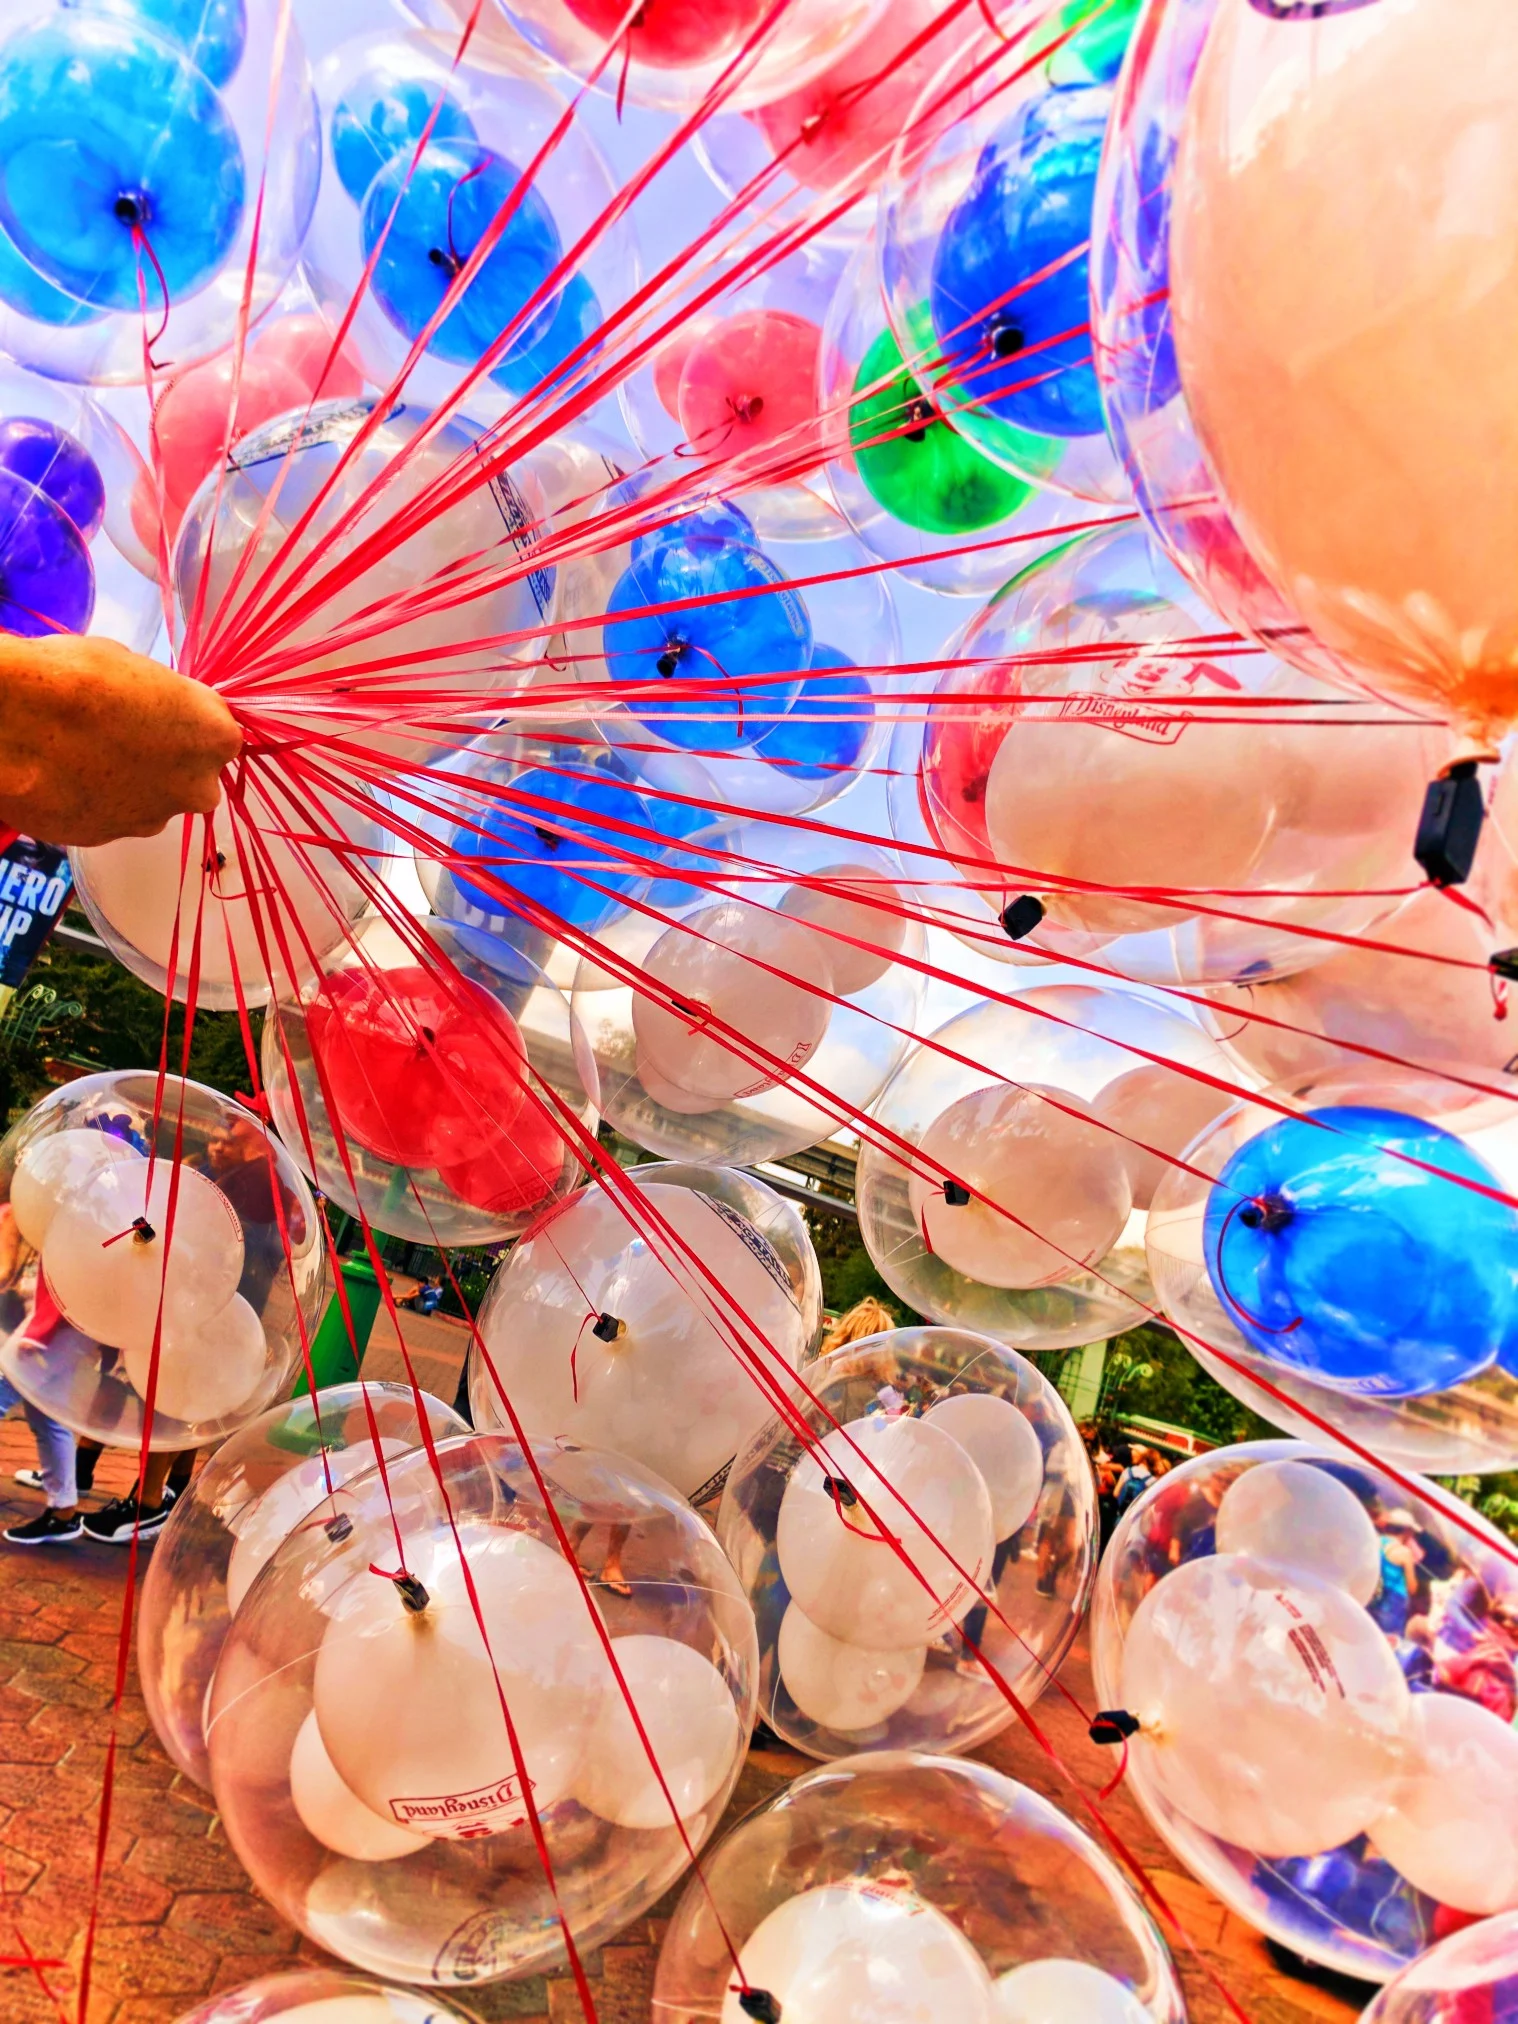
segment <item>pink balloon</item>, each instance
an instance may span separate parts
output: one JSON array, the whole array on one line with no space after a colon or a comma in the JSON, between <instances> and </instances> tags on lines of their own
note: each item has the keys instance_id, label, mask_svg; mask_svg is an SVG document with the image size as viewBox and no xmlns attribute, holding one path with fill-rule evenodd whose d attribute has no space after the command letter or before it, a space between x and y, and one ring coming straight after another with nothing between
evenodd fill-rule
<instances>
[{"instance_id":1,"label":"pink balloon","mask_svg":"<svg viewBox=\"0 0 1518 2024\"><path fill-rule=\"evenodd\" d=\"M680 378L678 396L679 421L690 442L706 452L735 456L786 438L783 449L805 463L822 454L822 432L818 409L817 374L821 329L809 320L782 310L750 309L723 319L691 345Z\"/></svg>"},{"instance_id":2,"label":"pink balloon","mask_svg":"<svg viewBox=\"0 0 1518 2024\"><path fill-rule=\"evenodd\" d=\"M227 442L229 413L232 407L234 359L229 353L190 368L171 379L158 398L154 413L154 432L170 539L175 535L184 512L202 481L215 467ZM243 363L232 442L282 413L308 404L306 383L276 360L265 364L251 351Z\"/></svg>"},{"instance_id":3,"label":"pink balloon","mask_svg":"<svg viewBox=\"0 0 1518 2024\"><path fill-rule=\"evenodd\" d=\"M251 350L261 367L284 369L301 383L310 399L355 398L364 390L363 374L344 351L331 358L335 336L320 317L309 314L294 314L280 318L259 334Z\"/></svg>"}]
</instances>

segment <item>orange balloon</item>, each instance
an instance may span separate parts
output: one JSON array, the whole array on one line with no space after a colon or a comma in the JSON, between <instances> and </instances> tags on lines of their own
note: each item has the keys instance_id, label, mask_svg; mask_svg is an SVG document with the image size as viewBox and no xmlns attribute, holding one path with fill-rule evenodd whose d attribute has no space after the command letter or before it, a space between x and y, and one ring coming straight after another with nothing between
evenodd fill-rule
<instances>
[{"instance_id":1,"label":"orange balloon","mask_svg":"<svg viewBox=\"0 0 1518 2024\"><path fill-rule=\"evenodd\" d=\"M1247 0L1220 0L1189 95L1173 180L1171 311L1183 389L1204 448L1248 550L1316 637L1367 687L1436 708L1485 752L1518 716L1518 128L1518 8L1509 0L1389 0L1318 20L1276 19Z\"/></svg>"}]
</instances>

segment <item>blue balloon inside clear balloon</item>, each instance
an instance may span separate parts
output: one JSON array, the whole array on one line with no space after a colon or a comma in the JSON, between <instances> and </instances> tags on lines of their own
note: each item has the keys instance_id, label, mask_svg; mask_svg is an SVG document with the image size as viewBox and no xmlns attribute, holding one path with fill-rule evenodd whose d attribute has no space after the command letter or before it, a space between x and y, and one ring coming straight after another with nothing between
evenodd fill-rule
<instances>
[{"instance_id":1,"label":"blue balloon inside clear balloon","mask_svg":"<svg viewBox=\"0 0 1518 2024\"><path fill-rule=\"evenodd\" d=\"M329 132L333 160L341 185L355 203L362 204L376 174L399 155L409 161L436 108L428 144L457 140L473 143L477 138L475 126L465 109L427 77L397 76L380 62L354 79L333 110Z\"/></svg>"},{"instance_id":2,"label":"blue balloon inside clear balloon","mask_svg":"<svg viewBox=\"0 0 1518 2024\"><path fill-rule=\"evenodd\" d=\"M54 287L22 256L4 230L0 228L0 304L31 319L60 329L99 323L107 315L104 310L92 307Z\"/></svg>"},{"instance_id":3,"label":"blue balloon inside clear balloon","mask_svg":"<svg viewBox=\"0 0 1518 2024\"><path fill-rule=\"evenodd\" d=\"M818 670L852 670L856 665L839 650L820 642L814 648L811 670L803 681L790 714L758 740L757 754L798 780L834 779L837 785L860 764L873 729L875 705L869 682L857 672L822 673Z\"/></svg>"},{"instance_id":4,"label":"blue balloon inside clear balloon","mask_svg":"<svg viewBox=\"0 0 1518 2024\"><path fill-rule=\"evenodd\" d=\"M143 288L151 310L174 305L202 288L222 266L238 235L245 203L244 165L238 136L220 96L179 50L143 26L102 15L71 13L11 38L0 50L0 224L44 280L94 306L138 312Z\"/></svg>"},{"instance_id":5,"label":"blue balloon inside clear balloon","mask_svg":"<svg viewBox=\"0 0 1518 2024\"><path fill-rule=\"evenodd\" d=\"M802 599L764 552L739 541L698 534L657 544L629 563L608 600L603 649L613 683L653 685L652 691L624 697L629 711L670 743L691 751L719 755L757 742L795 703L801 671L810 665L813 641L810 621ZM677 679L681 685L704 684L700 693L660 697L658 682ZM671 610L644 609L710 598L714 601ZM780 678L751 684L744 679L758 674Z\"/></svg>"},{"instance_id":6,"label":"blue balloon inside clear balloon","mask_svg":"<svg viewBox=\"0 0 1518 2024\"><path fill-rule=\"evenodd\" d=\"M541 810L505 800L482 811L474 824L459 827L452 840L454 886L461 899L483 913L498 916L512 911L499 892L469 877L472 866L552 918L547 924L529 918L537 927L561 922L586 932L597 931L619 912L628 897L645 889L651 876L642 861L662 855L661 843L638 833L657 827L650 805L627 784L607 776L583 777L538 767L518 774L507 783L515 792L540 798Z\"/></svg>"},{"instance_id":7,"label":"blue balloon inside clear balloon","mask_svg":"<svg viewBox=\"0 0 1518 2024\"><path fill-rule=\"evenodd\" d=\"M1088 256L1093 200L1111 94L1102 88L1052 90L994 134L983 149L969 186L951 211L934 254L930 301L934 331L947 366L947 381L959 403L977 405L1024 430L1064 438L1099 434L1104 425L1090 332Z\"/></svg>"},{"instance_id":8,"label":"blue balloon inside clear balloon","mask_svg":"<svg viewBox=\"0 0 1518 2024\"><path fill-rule=\"evenodd\" d=\"M571 274L560 293L547 331L523 351L514 345L503 362L490 376L518 397L528 395L561 366L572 353L599 328L603 320L600 304L588 281L580 274ZM590 346L552 391L566 392L571 378L595 356L596 346Z\"/></svg>"},{"instance_id":9,"label":"blue balloon inside clear balloon","mask_svg":"<svg viewBox=\"0 0 1518 2024\"><path fill-rule=\"evenodd\" d=\"M696 537L718 538L754 547L758 538L751 521L734 503L722 499L710 499L692 510L670 520L668 524L635 537L630 548L634 562L673 540L689 541ZM633 497L650 487L633 480L613 496L620 500L623 495Z\"/></svg>"},{"instance_id":10,"label":"blue balloon inside clear balloon","mask_svg":"<svg viewBox=\"0 0 1518 2024\"><path fill-rule=\"evenodd\" d=\"M561 258L560 239L551 214L536 190L521 187L520 172L500 155L471 141L430 142L413 172L410 153L394 156L373 180L362 208L362 237L366 262L385 240L372 274L372 292L389 319L408 339L417 339L439 309L455 279L515 192L520 200L466 292L432 336L427 349L450 363L473 364L536 295ZM545 296L514 336L507 358L537 343L552 327L558 297Z\"/></svg>"},{"instance_id":11,"label":"blue balloon inside clear balloon","mask_svg":"<svg viewBox=\"0 0 1518 2024\"><path fill-rule=\"evenodd\" d=\"M99 468L80 442L58 425L40 418L16 417L0 420L0 467L32 483L61 509L88 542L103 522L106 490Z\"/></svg>"},{"instance_id":12,"label":"blue balloon inside clear balloon","mask_svg":"<svg viewBox=\"0 0 1518 2024\"><path fill-rule=\"evenodd\" d=\"M1202 1234L1207 1271L1229 1317L1254 1350L1273 1361L1348 1392L1396 1399L1446 1390L1487 1368L1518 1322L1518 1213L1461 1181L1498 1188L1497 1177L1458 1137L1412 1115L1366 1106L1337 1106L1271 1124L1236 1150L1208 1194Z\"/></svg>"},{"instance_id":13,"label":"blue balloon inside clear balloon","mask_svg":"<svg viewBox=\"0 0 1518 2024\"><path fill-rule=\"evenodd\" d=\"M221 88L234 76L245 51L247 24L243 0L87 0L89 10L142 20L185 53L211 84ZM67 7L79 6L81 0L63 0Z\"/></svg>"},{"instance_id":14,"label":"blue balloon inside clear balloon","mask_svg":"<svg viewBox=\"0 0 1518 2024\"><path fill-rule=\"evenodd\" d=\"M61 633L83 634L88 628L93 612L95 590L93 565L83 536L72 520L45 494L25 478L0 466L0 631L31 637L45 637Z\"/></svg>"},{"instance_id":15,"label":"blue balloon inside clear balloon","mask_svg":"<svg viewBox=\"0 0 1518 2024\"><path fill-rule=\"evenodd\" d=\"M1281 1910L1303 1940L1312 1938L1315 1926L1323 1935L1338 1929L1378 1943L1396 1958L1410 1959L1430 1944L1435 1903L1404 1880L1392 1865L1369 1851L1364 1835L1340 1848L1304 1857L1286 1857L1257 1863L1253 1882Z\"/></svg>"}]
</instances>

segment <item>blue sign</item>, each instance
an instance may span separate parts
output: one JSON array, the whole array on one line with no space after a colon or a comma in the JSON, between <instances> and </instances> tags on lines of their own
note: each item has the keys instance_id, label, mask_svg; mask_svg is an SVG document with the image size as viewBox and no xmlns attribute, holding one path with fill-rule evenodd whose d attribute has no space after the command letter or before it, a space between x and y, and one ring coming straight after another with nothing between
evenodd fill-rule
<instances>
[{"instance_id":1,"label":"blue sign","mask_svg":"<svg viewBox=\"0 0 1518 2024\"><path fill-rule=\"evenodd\" d=\"M13 988L20 984L65 910L72 887L72 875L65 848L16 837L0 857L0 985Z\"/></svg>"}]
</instances>

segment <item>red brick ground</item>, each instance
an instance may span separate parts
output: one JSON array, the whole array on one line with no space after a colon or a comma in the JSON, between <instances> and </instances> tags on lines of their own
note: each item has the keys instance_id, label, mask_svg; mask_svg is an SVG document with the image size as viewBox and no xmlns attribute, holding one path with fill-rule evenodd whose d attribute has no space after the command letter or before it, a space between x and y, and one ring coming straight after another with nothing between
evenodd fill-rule
<instances>
[{"instance_id":1,"label":"red brick ground","mask_svg":"<svg viewBox=\"0 0 1518 2024\"><path fill-rule=\"evenodd\" d=\"M23 1552L0 1545L0 1956L30 1951L57 1966L0 1968L0 2024L76 2024L127 1557L121 1548L94 1545ZM168 2024L209 1993L294 1964L324 1960L256 1896L225 1840L210 1796L175 1772L153 1737L132 1672L118 1722L112 1826L103 1867L87 2024ZM1178 1957L1194 2024L1227 2024L1230 2012L1203 1970L1211 1967L1252 2024L1293 2024L1354 2018L1357 2002L1287 1979L1255 1935L1177 1868L1135 1808L1119 1793L1108 1813L1184 1922L1200 1958ZM591 1961L600 2024L643 2024L667 1902ZM479 2019L578 2024L580 2005L567 1979L540 1979L468 1994L467 2005ZM41 1499L14 1486L12 1471L35 1461L24 1421L0 1422L0 1525L33 1513ZM1111 1770L1086 1741L1078 1716L1051 1694L1038 1713L1062 1755L1092 1787ZM1069 1806L1068 1792L1019 1727L986 1749L987 1760ZM732 1808L735 1818L806 1768L807 1761L785 1750L754 1750ZM133 1471L125 1456L109 1456L102 1464L97 1488L107 1496L126 1488ZM1078 1656L1069 1669L1070 1691L1089 1706L1089 1688ZM372 1374L389 1376L388 1357L377 1356ZM446 1371L418 1373L442 1386Z\"/></svg>"}]
</instances>

